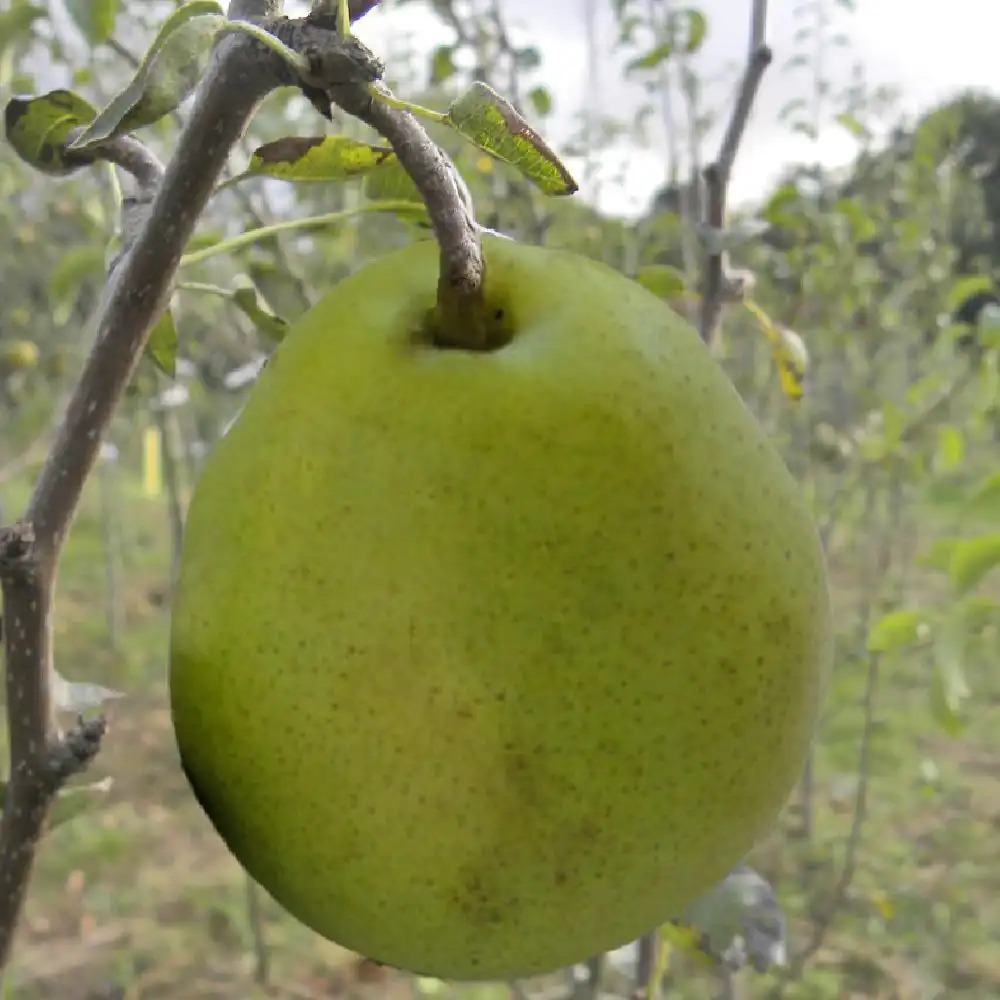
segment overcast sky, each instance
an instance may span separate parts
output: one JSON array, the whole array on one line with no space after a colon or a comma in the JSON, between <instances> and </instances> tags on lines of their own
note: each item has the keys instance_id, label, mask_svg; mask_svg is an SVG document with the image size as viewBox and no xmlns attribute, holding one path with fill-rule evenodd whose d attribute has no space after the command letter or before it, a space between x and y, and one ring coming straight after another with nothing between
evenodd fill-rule
<instances>
[{"instance_id":1,"label":"overcast sky","mask_svg":"<svg viewBox=\"0 0 1000 1000\"><path fill-rule=\"evenodd\" d=\"M1000 0L856 0L856 12L838 16L835 29L849 36L852 46L830 52L827 73L837 88L849 85L853 65L860 61L870 87L890 85L900 88L902 110L913 114L968 86L1000 92ZM791 99L811 96L813 86L808 71L785 72L781 66L797 52L792 36L805 22L795 19L796 0L770 0L768 33L776 61L767 74L735 171L731 190L736 201L756 198L788 163L820 160L832 165L849 161L857 147L846 132L828 119L817 144L793 135L777 118L781 107ZM520 29L516 41L535 44L545 58L539 77L555 93L556 114L543 130L557 148L575 126L574 117L584 106L587 93L585 0L502 0L511 26ZM707 14L710 32L696 63L707 79L723 80L708 96L720 106L729 94L747 48L750 0L690 0ZM421 3L396 4L385 0L386 9L371 13L356 30L380 55L408 35L427 51L450 36ZM602 185L600 202L611 212L642 209L665 174L661 151L616 150L606 154L610 170L625 160L630 164L628 185ZM623 82L617 55L612 54L611 0L594 0L609 41L608 54L601 68L602 111L627 116L643 98L640 90ZM595 190L583 188L581 195L591 200ZM570 162L580 180L578 163Z\"/></svg>"}]
</instances>

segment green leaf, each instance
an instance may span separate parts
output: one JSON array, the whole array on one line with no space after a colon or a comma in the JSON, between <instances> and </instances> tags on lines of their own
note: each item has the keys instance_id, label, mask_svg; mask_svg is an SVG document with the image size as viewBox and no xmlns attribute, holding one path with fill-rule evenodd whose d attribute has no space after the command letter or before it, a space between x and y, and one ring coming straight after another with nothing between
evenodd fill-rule
<instances>
[{"instance_id":1,"label":"green leaf","mask_svg":"<svg viewBox=\"0 0 1000 1000\"><path fill-rule=\"evenodd\" d=\"M568 195L578 191L578 185L566 168L535 130L531 128L512 105L487 85L477 81L450 106L447 116L448 120L464 138L496 158L517 168L543 191L551 195Z\"/></svg>"},{"instance_id":2,"label":"green leaf","mask_svg":"<svg viewBox=\"0 0 1000 1000\"><path fill-rule=\"evenodd\" d=\"M953 311L969 297L981 292L993 292L995 283L990 275L974 275L958 279L948 292L946 300L948 310Z\"/></svg>"},{"instance_id":3,"label":"green leaf","mask_svg":"<svg viewBox=\"0 0 1000 1000\"><path fill-rule=\"evenodd\" d=\"M545 86L536 86L530 90L527 96L532 108L539 117L546 117L552 112L554 104L551 93Z\"/></svg>"},{"instance_id":4,"label":"green leaf","mask_svg":"<svg viewBox=\"0 0 1000 1000\"><path fill-rule=\"evenodd\" d=\"M251 280L267 302L279 315L291 320L299 316L309 308L310 302L300 281L284 267L270 260L255 260L247 265L247 272Z\"/></svg>"},{"instance_id":5,"label":"green leaf","mask_svg":"<svg viewBox=\"0 0 1000 1000\"><path fill-rule=\"evenodd\" d=\"M938 434L937 451L935 457L935 465L938 470L944 472L953 470L963 462L965 447L965 437L960 429L952 425L945 425L938 428Z\"/></svg>"},{"instance_id":6,"label":"green leaf","mask_svg":"<svg viewBox=\"0 0 1000 1000\"><path fill-rule=\"evenodd\" d=\"M630 61L625 68L626 74L653 69L666 60L674 51L674 46L672 42L665 42L657 45L640 56Z\"/></svg>"},{"instance_id":7,"label":"green leaf","mask_svg":"<svg viewBox=\"0 0 1000 1000\"><path fill-rule=\"evenodd\" d=\"M961 539L955 538L939 538L934 541L928 549L919 553L915 560L916 565L924 567L947 572L952 562L953 554Z\"/></svg>"},{"instance_id":8,"label":"green leaf","mask_svg":"<svg viewBox=\"0 0 1000 1000\"><path fill-rule=\"evenodd\" d=\"M901 445L903 434L907 425L906 415L893 401L885 401L882 411L883 419L883 438L887 451L891 452L896 450Z\"/></svg>"},{"instance_id":9,"label":"green leaf","mask_svg":"<svg viewBox=\"0 0 1000 1000\"><path fill-rule=\"evenodd\" d=\"M220 5L213 0L192 0L172 13L162 26L131 82L101 111L71 148L76 149L90 148L116 135L130 132L155 122L172 111L194 92L217 35L227 24Z\"/></svg>"},{"instance_id":10,"label":"green leaf","mask_svg":"<svg viewBox=\"0 0 1000 1000\"><path fill-rule=\"evenodd\" d=\"M92 243L72 247L63 252L49 276L49 295L58 303L76 296L81 285L89 278L97 274L103 274L105 266L105 255L104 248Z\"/></svg>"},{"instance_id":11,"label":"green leaf","mask_svg":"<svg viewBox=\"0 0 1000 1000\"><path fill-rule=\"evenodd\" d=\"M324 137L286 137L258 147L252 155L247 169L242 176L262 175L296 182L335 181L363 175L396 158L390 146L369 144L343 135L333 135Z\"/></svg>"},{"instance_id":12,"label":"green leaf","mask_svg":"<svg viewBox=\"0 0 1000 1000\"><path fill-rule=\"evenodd\" d=\"M675 297L683 293L686 287L685 277L682 271L677 268L667 265L651 265L638 270L635 280L654 294L662 298L670 298Z\"/></svg>"},{"instance_id":13,"label":"green leaf","mask_svg":"<svg viewBox=\"0 0 1000 1000\"><path fill-rule=\"evenodd\" d=\"M703 44L707 35L708 22L703 12L695 8L671 10L667 25L667 37L652 48L626 64L626 74L649 70L657 67L676 52L692 54L698 51Z\"/></svg>"},{"instance_id":14,"label":"green leaf","mask_svg":"<svg viewBox=\"0 0 1000 1000\"><path fill-rule=\"evenodd\" d=\"M81 31L92 45L99 45L107 41L114 32L119 5L119 0L65 0L67 10Z\"/></svg>"},{"instance_id":15,"label":"green leaf","mask_svg":"<svg viewBox=\"0 0 1000 1000\"><path fill-rule=\"evenodd\" d=\"M421 226L429 225L429 215L423 198L410 176L396 159L388 160L377 169L365 176L364 191L367 198L372 201L388 201L408 203L409 207L398 206L392 213L404 221L413 222Z\"/></svg>"},{"instance_id":16,"label":"green leaf","mask_svg":"<svg viewBox=\"0 0 1000 1000\"><path fill-rule=\"evenodd\" d=\"M231 297L234 303L254 324L262 332L276 343L280 343L288 331L288 322L273 311L258 290L248 278L244 278L240 286L234 290Z\"/></svg>"},{"instance_id":17,"label":"green leaf","mask_svg":"<svg viewBox=\"0 0 1000 1000\"><path fill-rule=\"evenodd\" d=\"M993 532L974 537L959 540L952 551L949 571L953 584L959 593L965 593L977 584L992 570L1000 564L1000 532Z\"/></svg>"},{"instance_id":18,"label":"green leaf","mask_svg":"<svg viewBox=\"0 0 1000 1000\"><path fill-rule=\"evenodd\" d=\"M5 107L5 135L19 157L37 170L55 176L66 175L94 161L96 156L92 153L67 148L67 138L70 132L93 119L96 110L84 99L69 90L56 90L39 97L28 99L13 98Z\"/></svg>"},{"instance_id":19,"label":"green leaf","mask_svg":"<svg viewBox=\"0 0 1000 1000\"><path fill-rule=\"evenodd\" d=\"M514 51L514 60L517 68L523 72L530 72L540 67L542 62L542 58L540 50L534 46L527 46Z\"/></svg>"},{"instance_id":20,"label":"green leaf","mask_svg":"<svg viewBox=\"0 0 1000 1000\"><path fill-rule=\"evenodd\" d=\"M988 476L975 486L966 503L969 510L988 517L1000 517L1000 469Z\"/></svg>"},{"instance_id":21,"label":"green leaf","mask_svg":"<svg viewBox=\"0 0 1000 1000\"><path fill-rule=\"evenodd\" d=\"M645 23L643 18L634 14L626 17L622 17L619 22L618 39L619 43L624 44L628 44L632 42L634 38L636 30L642 27Z\"/></svg>"},{"instance_id":22,"label":"green leaf","mask_svg":"<svg viewBox=\"0 0 1000 1000\"><path fill-rule=\"evenodd\" d=\"M834 205L834 210L849 223L852 241L855 245L869 241L876 237L878 233L878 225L858 199L850 198L842 198Z\"/></svg>"},{"instance_id":23,"label":"green leaf","mask_svg":"<svg viewBox=\"0 0 1000 1000\"><path fill-rule=\"evenodd\" d=\"M146 346L146 353L161 371L173 379L176 373L176 363L179 341L178 332L169 306L163 313L151 333Z\"/></svg>"},{"instance_id":24,"label":"green leaf","mask_svg":"<svg viewBox=\"0 0 1000 1000\"><path fill-rule=\"evenodd\" d=\"M687 8L689 9L676 11L672 17L686 17L688 22L687 27L687 39L684 47L686 52L690 54L699 50L703 44L707 36L708 23L705 14L696 8Z\"/></svg>"},{"instance_id":25,"label":"green leaf","mask_svg":"<svg viewBox=\"0 0 1000 1000\"><path fill-rule=\"evenodd\" d=\"M457 70L454 60L455 45L440 45L434 51L431 57L431 84L437 84L442 83L454 75Z\"/></svg>"},{"instance_id":26,"label":"green leaf","mask_svg":"<svg viewBox=\"0 0 1000 1000\"><path fill-rule=\"evenodd\" d=\"M845 112L835 115L835 121L848 131L850 135L856 139L863 140L870 138L871 134L869 130L855 115Z\"/></svg>"},{"instance_id":27,"label":"green leaf","mask_svg":"<svg viewBox=\"0 0 1000 1000\"><path fill-rule=\"evenodd\" d=\"M953 616L945 621L936 634L934 662L935 666L931 688L931 706L935 719L948 734L954 737L960 736L966 725L962 710L971 693L965 677L964 667L967 633L964 620L958 616Z\"/></svg>"},{"instance_id":28,"label":"green leaf","mask_svg":"<svg viewBox=\"0 0 1000 1000\"><path fill-rule=\"evenodd\" d=\"M870 628L867 643L868 650L872 652L888 653L897 651L916 642L920 637L921 627L927 623L927 614L919 609L899 609L885 615Z\"/></svg>"},{"instance_id":29,"label":"green leaf","mask_svg":"<svg viewBox=\"0 0 1000 1000\"><path fill-rule=\"evenodd\" d=\"M30 33L35 21L45 17L47 12L43 7L27 4L20 4L11 9L0 12L0 54L13 46L15 42L19 41L21 35ZM0 86L4 86L7 81L0 81Z\"/></svg>"},{"instance_id":30,"label":"green leaf","mask_svg":"<svg viewBox=\"0 0 1000 1000\"><path fill-rule=\"evenodd\" d=\"M957 606L957 613L960 614L968 629L977 630L1000 618L1000 602L984 595L972 594L961 600Z\"/></svg>"}]
</instances>

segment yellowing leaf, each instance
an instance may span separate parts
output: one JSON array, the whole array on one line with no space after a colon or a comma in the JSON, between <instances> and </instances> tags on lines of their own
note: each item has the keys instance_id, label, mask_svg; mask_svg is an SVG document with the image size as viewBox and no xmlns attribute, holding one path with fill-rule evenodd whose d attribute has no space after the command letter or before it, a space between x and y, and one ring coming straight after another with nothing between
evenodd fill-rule
<instances>
[{"instance_id":1,"label":"yellowing leaf","mask_svg":"<svg viewBox=\"0 0 1000 1000\"><path fill-rule=\"evenodd\" d=\"M870 900L883 920L891 920L895 913L895 909L891 899L886 893L880 890L877 890L871 894Z\"/></svg>"},{"instance_id":2,"label":"yellowing leaf","mask_svg":"<svg viewBox=\"0 0 1000 1000\"><path fill-rule=\"evenodd\" d=\"M801 336L791 329L777 325L752 298L745 297L742 302L755 318L770 343L782 390L790 401L798 402L805 393L805 378L808 365L808 352Z\"/></svg>"},{"instance_id":3,"label":"yellowing leaf","mask_svg":"<svg viewBox=\"0 0 1000 1000\"><path fill-rule=\"evenodd\" d=\"M515 167L548 195L568 195L578 191L578 185L566 168L537 132L533 130L512 105L487 85L477 81L451 105L446 118L464 138L493 156Z\"/></svg>"},{"instance_id":4,"label":"yellowing leaf","mask_svg":"<svg viewBox=\"0 0 1000 1000\"><path fill-rule=\"evenodd\" d=\"M241 176L263 175L295 182L308 181L335 181L366 174L388 162L397 160L394 151L388 145L374 145L341 135L322 137L286 137L258 147L252 155L247 169Z\"/></svg>"}]
</instances>

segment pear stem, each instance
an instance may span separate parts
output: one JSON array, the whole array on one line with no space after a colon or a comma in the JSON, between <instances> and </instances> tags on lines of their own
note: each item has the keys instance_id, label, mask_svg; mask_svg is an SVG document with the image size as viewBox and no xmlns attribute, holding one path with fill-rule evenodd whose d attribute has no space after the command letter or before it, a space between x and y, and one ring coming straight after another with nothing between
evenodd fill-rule
<instances>
[{"instance_id":1,"label":"pear stem","mask_svg":"<svg viewBox=\"0 0 1000 1000\"><path fill-rule=\"evenodd\" d=\"M385 137L425 201L433 228L440 247L440 273L437 291L437 318L434 341L441 347L481 351L490 348L483 293L485 265L479 227L475 220L470 198L457 170L445 152L431 139L418 119L396 101L382 84L374 84L369 87L350 84L331 87L329 96L342 110L363 121Z\"/></svg>"}]
</instances>

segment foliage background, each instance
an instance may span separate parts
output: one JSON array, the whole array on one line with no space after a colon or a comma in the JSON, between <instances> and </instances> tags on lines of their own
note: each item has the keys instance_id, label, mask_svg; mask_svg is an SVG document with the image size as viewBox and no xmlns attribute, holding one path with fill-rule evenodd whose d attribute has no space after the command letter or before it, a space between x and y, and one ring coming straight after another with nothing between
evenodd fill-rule
<instances>
[{"instance_id":1,"label":"foliage background","mask_svg":"<svg viewBox=\"0 0 1000 1000\"><path fill-rule=\"evenodd\" d=\"M800 0L794 48L776 54L795 82L784 116L787 128L814 137L827 117L854 136L860 152L846 170L801 164L739 213L748 238L734 250L737 264L755 272L759 306L803 337L810 354L805 397L794 405L782 390L770 345L751 311L732 306L713 349L808 491L828 550L839 630L835 677L814 759L778 827L751 858L776 886L791 923L791 967L741 976L735 987L744 998L988 998L1000 992L1000 757L996 735L1000 548L1000 381L996 332L959 330L947 316L968 293L991 285L1000 254L1000 104L992 93L965 93L911 121L900 113L898 95L855 81L841 93L823 75L825 47L844 45L822 27L837 2ZM248 885L195 806L178 769L166 712L164 666L170 574L186 502L199 463L245 398L247 373L273 348L266 321L207 291L252 283L274 314L292 320L324 287L417 232L412 222L385 212L364 212L323 227L285 231L186 268L174 308L180 337L178 374L173 383L147 359L112 428L107 459L91 482L61 570L56 625L60 672L125 692L94 776L114 781L78 798L87 807L53 830L42 850L14 965L13 995L26 998L321 997L508 992L504 985L465 989L397 977L306 933ZM697 265L695 171L715 153L705 139L713 122L728 112L697 56L714 25L664 1L615 0L618 34L593 43L614 50L647 99L635 117L584 115L565 151L592 181L596 152L616 137L651 144L650 120L660 123L666 181L636 219L600 214L580 199L546 199L501 165L441 133L473 192L481 222L522 239L573 248L632 274L652 275L675 308L695 314ZM56 415L92 338L88 320L100 295L118 214L107 173L95 169L55 182L34 173L0 144L0 503L7 519L22 510ZM123 85L173 3L1 1L0 92L42 93L57 79L100 104ZM503 0L435 0L430 4L449 42L427 55L401 35L387 54L394 90L429 106L444 107L472 78L486 79L544 130L553 109L545 57L509 17ZM368 196L362 183L293 184L252 179L216 197L191 251L263 224L364 207ZM282 91L264 104L234 168L255 146L287 134L364 133L349 121L325 126L300 96ZM667 995L714 998L725 987L714 971L679 958L668 969ZM168 117L144 136L166 157L178 124ZM164 459L160 484L147 483L142 459L152 438ZM10 346L35 344L38 363L21 366ZM662 49L671 25L690 43ZM397 0L387 19L422 0ZM549 982L525 985L548 996Z\"/></svg>"}]
</instances>

